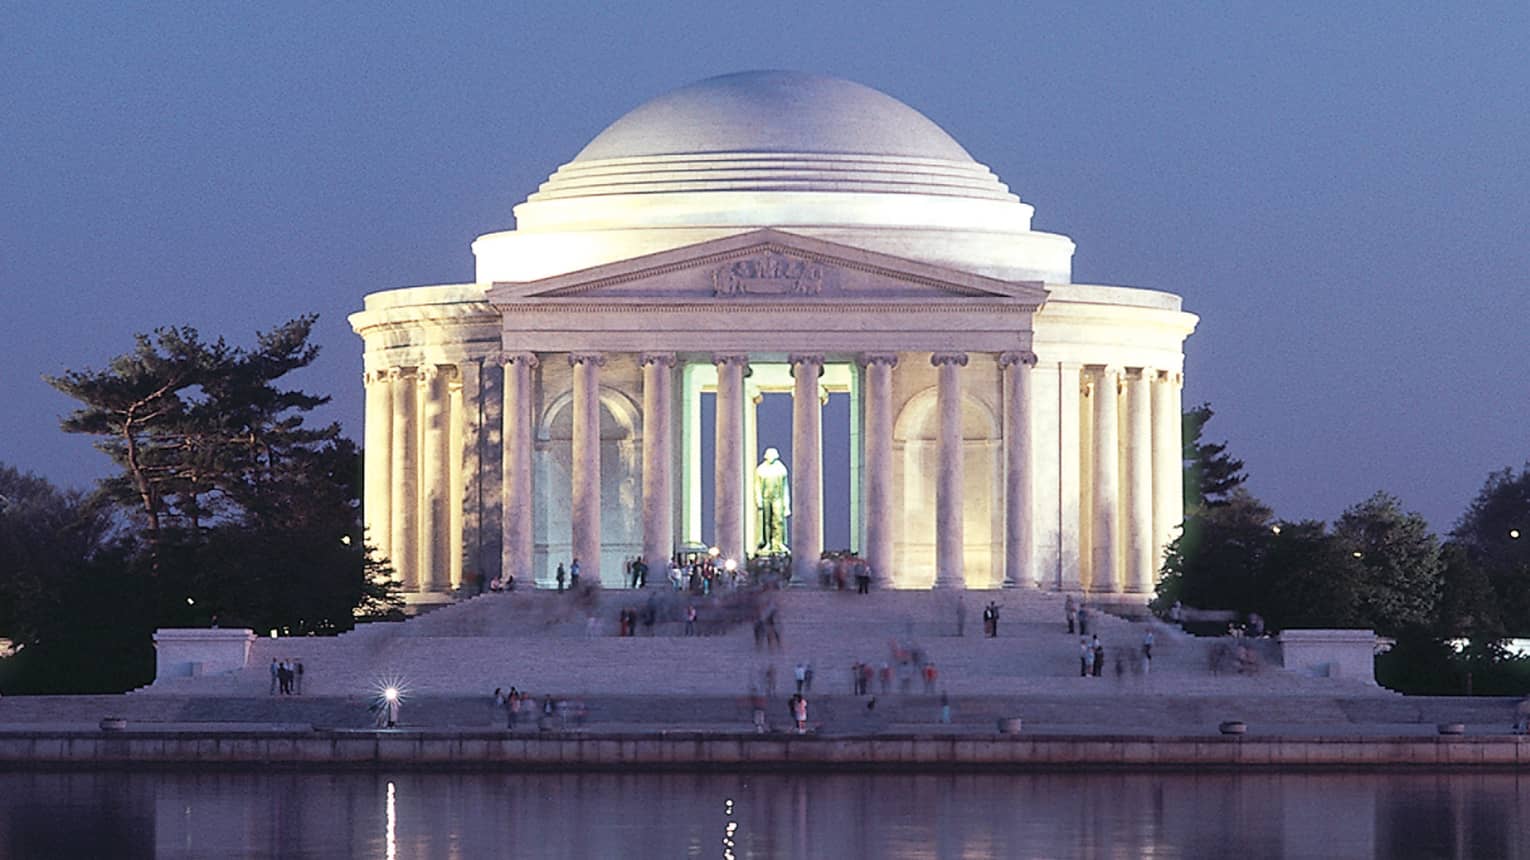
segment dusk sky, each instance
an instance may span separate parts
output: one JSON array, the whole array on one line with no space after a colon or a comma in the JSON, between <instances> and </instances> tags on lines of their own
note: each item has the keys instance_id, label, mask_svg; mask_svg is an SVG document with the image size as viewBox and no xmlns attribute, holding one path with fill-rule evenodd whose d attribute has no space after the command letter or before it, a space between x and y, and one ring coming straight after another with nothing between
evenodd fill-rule
<instances>
[{"instance_id":1,"label":"dusk sky","mask_svg":"<svg viewBox=\"0 0 1530 860\"><path fill-rule=\"evenodd\" d=\"M1246 462L1250 489L1286 519L1330 518L1381 489L1446 531L1492 471L1530 460L1530 342L1524 315L1530 276L1530 4L1014 4L744 4L713 1L657 4L7 3L0 7L0 355L0 461L79 488L111 469L106 457L57 427L73 403L41 380L69 368L97 367L130 348L133 333L183 323L239 344L293 316L317 311L322 357L297 381L335 399L325 414L361 438L361 343L345 321L369 291L473 279L472 239L513 225L511 209L612 120L650 98L703 77L756 68L787 68L846 77L884 91L930 116L1036 209L1035 227L1075 239L1074 282L1135 285L1176 292L1202 321L1187 343L1185 404L1209 402L1217 412L1208 432Z\"/></svg>"}]
</instances>

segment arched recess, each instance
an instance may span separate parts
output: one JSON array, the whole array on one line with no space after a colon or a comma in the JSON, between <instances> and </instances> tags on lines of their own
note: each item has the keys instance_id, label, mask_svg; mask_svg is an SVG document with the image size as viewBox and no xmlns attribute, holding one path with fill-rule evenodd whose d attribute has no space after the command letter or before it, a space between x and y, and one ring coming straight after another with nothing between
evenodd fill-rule
<instances>
[{"instance_id":1,"label":"arched recess","mask_svg":"<svg viewBox=\"0 0 1530 860\"><path fill-rule=\"evenodd\" d=\"M893 436L894 494L897 530L894 542L894 586L901 588L930 588L935 579L936 524L936 486L939 428L936 386L931 386L911 396L895 419ZM970 392L962 392L964 567L968 588L996 588L1002 585L1003 502L1001 429L998 417L990 406Z\"/></svg>"},{"instance_id":2,"label":"arched recess","mask_svg":"<svg viewBox=\"0 0 1530 860\"><path fill-rule=\"evenodd\" d=\"M601 578L603 586L618 587L623 585L625 558L641 554L641 410L626 393L603 385L600 390L601 528ZM572 391L566 390L549 403L537 422L534 459L534 530L533 569L539 584L551 584L557 563L568 564L571 555Z\"/></svg>"}]
</instances>

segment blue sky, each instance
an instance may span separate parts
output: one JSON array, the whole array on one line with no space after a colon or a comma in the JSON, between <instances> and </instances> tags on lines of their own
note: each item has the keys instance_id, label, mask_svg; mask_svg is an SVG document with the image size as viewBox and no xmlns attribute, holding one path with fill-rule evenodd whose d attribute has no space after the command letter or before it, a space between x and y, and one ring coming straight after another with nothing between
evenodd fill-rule
<instances>
[{"instance_id":1,"label":"blue sky","mask_svg":"<svg viewBox=\"0 0 1530 860\"><path fill-rule=\"evenodd\" d=\"M888 92L932 117L1036 209L1036 227L1076 239L1075 280L1177 291L1203 322L1187 345L1186 403L1210 402L1218 413L1209 432L1247 462L1251 489L1285 518L1328 518L1382 488L1447 530L1490 471L1530 460L1530 339L1524 323L1530 268L1530 7L1525 4L1032 4L502 3L6 4L0 7L0 355L0 460L79 487L108 470L105 458L56 428L71 404L40 381L43 374L104 363L141 330L182 323L247 344L255 330L318 311L322 356L301 382L336 399L328 414L360 438L360 344L344 321L367 291L472 279L471 239L513 225L510 209L622 112L669 89L711 75L753 68L793 68L847 77Z\"/></svg>"}]
</instances>

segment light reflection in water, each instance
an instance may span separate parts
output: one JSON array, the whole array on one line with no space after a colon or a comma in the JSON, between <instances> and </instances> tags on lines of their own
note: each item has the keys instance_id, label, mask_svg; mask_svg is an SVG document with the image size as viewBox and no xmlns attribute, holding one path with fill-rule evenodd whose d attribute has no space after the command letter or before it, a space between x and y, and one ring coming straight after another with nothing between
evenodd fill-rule
<instances>
[{"instance_id":1,"label":"light reflection in water","mask_svg":"<svg viewBox=\"0 0 1530 860\"><path fill-rule=\"evenodd\" d=\"M386 788L386 828L385 835L387 860L395 860L396 856L396 790L394 782L388 781Z\"/></svg>"},{"instance_id":2,"label":"light reflection in water","mask_svg":"<svg viewBox=\"0 0 1530 860\"><path fill-rule=\"evenodd\" d=\"M189 773L0 773L0 857L408 857L624 857L824 858L1153 857L1503 857L1530 860L1530 774L1127 774L907 775L665 774Z\"/></svg>"}]
</instances>

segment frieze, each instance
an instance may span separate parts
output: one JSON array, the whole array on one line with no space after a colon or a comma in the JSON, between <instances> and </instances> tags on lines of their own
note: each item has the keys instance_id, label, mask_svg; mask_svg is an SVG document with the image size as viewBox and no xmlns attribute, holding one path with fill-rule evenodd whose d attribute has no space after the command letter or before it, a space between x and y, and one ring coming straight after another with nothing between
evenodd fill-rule
<instances>
[{"instance_id":1,"label":"frieze","mask_svg":"<svg viewBox=\"0 0 1530 860\"><path fill-rule=\"evenodd\" d=\"M773 252L766 253L727 263L712 270L711 277L715 296L772 295L816 296L822 292L825 270L818 263Z\"/></svg>"}]
</instances>

